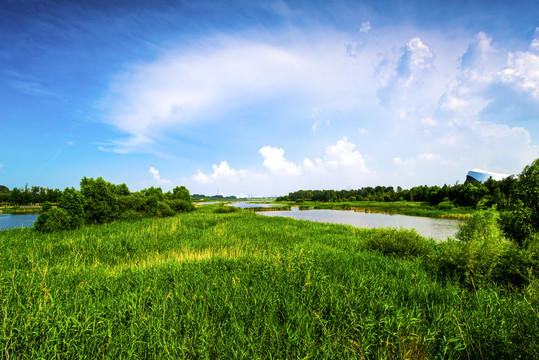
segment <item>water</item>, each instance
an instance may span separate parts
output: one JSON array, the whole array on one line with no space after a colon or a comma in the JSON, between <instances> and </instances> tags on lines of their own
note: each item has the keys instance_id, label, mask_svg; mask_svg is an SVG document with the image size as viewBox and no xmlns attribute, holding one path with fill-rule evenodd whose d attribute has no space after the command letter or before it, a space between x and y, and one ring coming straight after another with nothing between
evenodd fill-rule
<instances>
[{"instance_id":1,"label":"water","mask_svg":"<svg viewBox=\"0 0 539 360\"><path fill-rule=\"evenodd\" d=\"M280 216L298 219L329 223L345 224L363 228L391 227L400 228L414 229L422 236L439 240L445 240L450 237L454 238L459 226L462 222L457 220L412 216L357 212L349 210L301 210L297 207L292 207L290 211L280 211L260 212L259 214L266 216Z\"/></svg>"},{"instance_id":2,"label":"water","mask_svg":"<svg viewBox=\"0 0 539 360\"><path fill-rule=\"evenodd\" d=\"M264 203L248 202L235 202L230 204L227 206L232 206L237 207L242 209L251 208L267 208L276 206L280 206L279 205L273 204Z\"/></svg>"},{"instance_id":3,"label":"water","mask_svg":"<svg viewBox=\"0 0 539 360\"><path fill-rule=\"evenodd\" d=\"M38 216L38 214L0 214L0 230L5 230L14 228L27 227L32 227Z\"/></svg>"}]
</instances>

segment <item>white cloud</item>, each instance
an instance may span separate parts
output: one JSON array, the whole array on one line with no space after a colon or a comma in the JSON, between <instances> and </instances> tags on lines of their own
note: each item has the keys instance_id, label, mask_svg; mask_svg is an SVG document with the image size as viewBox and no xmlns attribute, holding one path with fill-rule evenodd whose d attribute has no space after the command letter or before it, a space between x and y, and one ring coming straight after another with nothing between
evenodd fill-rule
<instances>
[{"instance_id":1,"label":"white cloud","mask_svg":"<svg viewBox=\"0 0 539 360\"><path fill-rule=\"evenodd\" d=\"M535 52L539 52L539 27L537 27L534 35L534 39L532 41L530 45L530 51Z\"/></svg>"},{"instance_id":2,"label":"white cloud","mask_svg":"<svg viewBox=\"0 0 539 360\"><path fill-rule=\"evenodd\" d=\"M367 22L362 22L360 30L361 33L367 33L371 30L371 26L369 21L365 21Z\"/></svg>"},{"instance_id":3,"label":"white cloud","mask_svg":"<svg viewBox=\"0 0 539 360\"><path fill-rule=\"evenodd\" d=\"M506 68L499 72L499 77L503 83L515 86L519 90L525 93L529 93L534 99L539 100L539 55L531 52L518 52L509 54Z\"/></svg>"},{"instance_id":4,"label":"white cloud","mask_svg":"<svg viewBox=\"0 0 539 360\"><path fill-rule=\"evenodd\" d=\"M354 167L357 171L362 172L366 172L368 171L365 165L365 161L359 151L353 151L356 145L349 142L347 138L343 137L342 139L338 141L336 145L328 146L325 151L325 164L329 167L337 169L343 167Z\"/></svg>"},{"instance_id":5,"label":"white cloud","mask_svg":"<svg viewBox=\"0 0 539 360\"><path fill-rule=\"evenodd\" d=\"M165 186L169 187L174 185L174 183L170 180L161 178L161 177L158 170L153 167L150 167L149 171L152 175L154 179L160 187L161 186Z\"/></svg>"},{"instance_id":6,"label":"white cloud","mask_svg":"<svg viewBox=\"0 0 539 360\"><path fill-rule=\"evenodd\" d=\"M440 154L427 153L423 153L412 157L405 159L398 157L393 157L393 164L398 167L397 177L400 175L404 174L408 176L414 177L417 175L416 170L417 167L424 167L426 166L432 168L436 165L435 162L444 163L444 162Z\"/></svg>"},{"instance_id":7,"label":"white cloud","mask_svg":"<svg viewBox=\"0 0 539 360\"><path fill-rule=\"evenodd\" d=\"M421 124L432 127L437 125L437 122L431 117L426 117L428 118L421 119L420 122Z\"/></svg>"},{"instance_id":8,"label":"white cloud","mask_svg":"<svg viewBox=\"0 0 539 360\"><path fill-rule=\"evenodd\" d=\"M258 151L264 158L264 166L272 172L276 174L285 175L298 175L302 169L295 164L286 160L284 157L284 149L280 149L275 147L265 146Z\"/></svg>"},{"instance_id":9,"label":"white cloud","mask_svg":"<svg viewBox=\"0 0 539 360\"><path fill-rule=\"evenodd\" d=\"M406 118L409 113L415 116L423 116L424 108L436 100L439 92L446 85L439 83L439 74L433 73L435 56L431 48L418 37L413 37L397 52L386 56L379 62L376 72L379 84L377 95L383 106L395 113L395 115L402 119Z\"/></svg>"},{"instance_id":10,"label":"white cloud","mask_svg":"<svg viewBox=\"0 0 539 360\"><path fill-rule=\"evenodd\" d=\"M223 180L231 182L235 182L239 179L248 175L248 170L236 170L231 168L226 161L222 161L219 166L213 164L213 174L207 175L198 170L198 173L191 178L197 182L203 184L207 184L212 183Z\"/></svg>"},{"instance_id":11,"label":"white cloud","mask_svg":"<svg viewBox=\"0 0 539 360\"><path fill-rule=\"evenodd\" d=\"M117 152L147 151L153 146L149 142L154 141L162 135L181 131L185 126L208 121L227 121L226 113L258 104L268 103L288 95L296 97L310 106L318 104L328 104L335 106L350 107L353 102L351 93L359 91L350 77L351 72L358 76L368 71L365 67L357 68L358 63L348 58L341 47L343 35L335 33L327 33L314 39L306 40L302 37L313 37L315 34L292 36L274 35L275 39L267 40L225 37L208 38L198 46L185 47L168 51L162 57L151 63L130 66L125 72L117 76L110 87L108 96L101 102L105 113L104 121L126 134L128 139L110 141L109 147L102 146L103 150L110 148ZM280 37L287 38L279 45L275 45Z\"/></svg>"},{"instance_id":12,"label":"white cloud","mask_svg":"<svg viewBox=\"0 0 539 360\"><path fill-rule=\"evenodd\" d=\"M483 32L479 32L476 36L474 40L470 45L467 50L461 58L461 64L462 68L476 68L484 66L488 59L489 54L493 53L494 51L492 44L492 39Z\"/></svg>"}]
</instances>

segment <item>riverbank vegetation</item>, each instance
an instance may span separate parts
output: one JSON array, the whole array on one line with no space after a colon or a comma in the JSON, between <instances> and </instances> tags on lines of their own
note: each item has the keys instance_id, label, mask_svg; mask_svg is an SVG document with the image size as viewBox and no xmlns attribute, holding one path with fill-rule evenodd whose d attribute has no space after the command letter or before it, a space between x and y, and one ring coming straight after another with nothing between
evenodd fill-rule
<instances>
[{"instance_id":1,"label":"riverbank vegetation","mask_svg":"<svg viewBox=\"0 0 539 360\"><path fill-rule=\"evenodd\" d=\"M44 203L39 216L36 221L34 229L41 232L49 232L75 229L84 224L100 224L109 223L116 220L134 221L150 217L168 217L183 212L188 212L194 210L189 191L182 185L164 194L161 188L150 187L139 192L131 193L125 184L116 185L106 181L100 177L96 179L83 177L80 184L80 191L73 188L66 188L60 196L56 208L49 202Z\"/></svg>"},{"instance_id":2,"label":"riverbank vegetation","mask_svg":"<svg viewBox=\"0 0 539 360\"><path fill-rule=\"evenodd\" d=\"M539 357L539 308L539 283L535 276L537 262L524 247L515 249L489 245L487 253L474 239L502 241L494 229L481 238L482 225L497 226L492 217L482 215L461 235L461 240L445 247L423 238L410 230L359 229L347 226L261 216L249 211L214 213L218 205L201 207L195 211L165 218L150 218L135 222L116 221L102 225L82 225L79 229L45 234L27 229L0 231L0 280L2 352L6 358L104 357L139 358L533 358ZM499 277L514 270L523 276L519 282L498 281ZM451 260L457 253L461 262Z\"/></svg>"}]
</instances>

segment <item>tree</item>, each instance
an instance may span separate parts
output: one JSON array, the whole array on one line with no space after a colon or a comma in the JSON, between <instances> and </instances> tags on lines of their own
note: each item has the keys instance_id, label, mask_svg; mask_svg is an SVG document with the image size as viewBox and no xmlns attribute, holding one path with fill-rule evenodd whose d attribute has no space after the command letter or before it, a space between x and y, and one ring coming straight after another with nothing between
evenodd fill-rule
<instances>
[{"instance_id":1,"label":"tree","mask_svg":"<svg viewBox=\"0 0 539 360\"><path fill-rule=\"evenodd\" d=\"M75 229L79 227L83 224L84 220L84 199L81 193L73 188L66 188L63 193L58 203L58 207L65 210L67 215L65 222L65 229Z\"/></svg>"},{"instance_id":2,"label":"tree","mask_svg":"<svg viewBox=\"0 0 539 360\"><path fill-rule=\"evenodd\" d=\"M115 185L112 184L106 181L101 177L96 179L84 177L81 181L80 186L82 195L84 196L84 209L86 221L88 223L106 223L114 220L118 213L118 207L117 198L115 192Z\"/></svg>"},{"instance_id":3,"label":"tree","mask_svg":"<svg viewBox=\"0 0 539 360\"><path fill-rule=\"evenodd\" d=\"M531 164L525 167L514 184L513 184L509 208L509 212L504 214L502 223L504 230L508 236L517 242L522 243L529 237L539 232L539 157Z\"/></svg>"}]
</instances>

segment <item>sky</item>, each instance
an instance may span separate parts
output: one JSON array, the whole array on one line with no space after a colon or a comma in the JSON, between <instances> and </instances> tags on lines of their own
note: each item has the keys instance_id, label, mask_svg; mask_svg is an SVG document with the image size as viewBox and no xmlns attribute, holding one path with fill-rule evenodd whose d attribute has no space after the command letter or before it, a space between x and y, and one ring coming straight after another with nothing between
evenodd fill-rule
<instances>
[{"instance_id":1,"label":"sky","mask_svg":"<svg viewBox=\"0 0 539 360\"><path fill-rule=\"evenodd\" d=\"M302 189L354 189L378 185L408 188L420 185L451 185L464 182L467 171L477 168L497 173L518 174L539 155L539 1L525 1L258 1L94 0L90 1L0 0L0 185L22 188L25 184L53 188L78 187L82 177L99 177L116 184L124 183L133 191L158 185L165 191L184 184L192 194L250 196L275 196Z\"/></svg>"}]
</instances>

